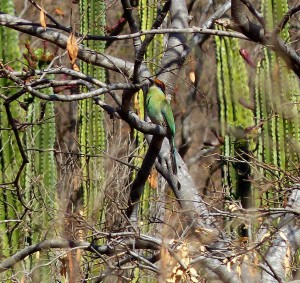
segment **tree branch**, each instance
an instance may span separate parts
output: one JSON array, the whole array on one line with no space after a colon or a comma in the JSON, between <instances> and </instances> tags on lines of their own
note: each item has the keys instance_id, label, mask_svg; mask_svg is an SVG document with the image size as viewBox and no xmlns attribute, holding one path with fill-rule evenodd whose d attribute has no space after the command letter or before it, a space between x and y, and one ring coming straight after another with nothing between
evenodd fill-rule
<instances>
[{"instance_id":1,"label":"tree branch","mask_svg":"<svg viewBox=\"0 0 300 283\"><path fill-rule=\"evenodd\" d=\"M0 25L8 27L16 30L39 38L50 42L58 46L63 49L66 49L68 37L64 35L49 28L45 30L41 27L32 26L32 22L28 21L6 14L0 12ZM122 73L128 77L130 77L133 71L133 64L124 60L109 55L101 54L80 44L78 54L78 58L86 62L97 66L101 66L114 71Z\"/></svg>"},{"instance_id":2,"label":"tree branch","mask_svg":"<svg viewBox=\"0 0 300 283\"><path fill-rule=\"evenodd\" d=\"M256 24L249 20L247 13L248 9L246 5L244 4L245 0L232 0L232 5L231 10L232 18L244 35L245 35L252 40L260 43L266 47L272 50L285 61L289 68L291 68L300 79L300 58L296 51L289 45L286 44L282 39L278 37L276 31L270 34L266 31L260 26Z\"/></svg>"},{"instance_id":3,"label":"tree branch","mask_svg":"<svg viewBox=\"0 0 300 283\"><path fill-rule=\"evenodd\" d=\"M285 281L289 278L285 278L285 267L284 263L289 262L291 265L292 260L300 246L300 227L299 222L294 214L286 213L282 218L278 226L278 230L275 237L272 241L272 245L270 247L267 251L265 255L266 260L272 268L274 272L271 271L270 273L274 273L279 276L282 282L287 282ZM296 184L293 189L291 195L289 199L288 207L292 209L298 209L300 205L300 193L299 184ZM262 282L274 282L274 278L267 272L262 272Z\"/></svg>"},{"instance_id":4,"label":"tree branch","mask_svg":"<svg viewBox=\"0 0 300 283\"><path fill-rule=\"evenodd\" d=\"M205 29L203 30L210 29L213 25L215 20L220 18L221 17L230 9L231 5L231 1L227 1L224 5L215 12L205 23L202 28ZM207 38L209 34L197 33L193 35L193 36L189 41L187 49L183 52L182 56L182 60L184 60L185 61L187 57L193 48L202 41L204 41L206 37Z\"/></svg>"},{"instance_id":5,"label":"tree branch","mask_svg":"<svg viewBox=\"0 0 300 283\"><path fill-rule=\"evenodd\" d=\"M157 136L153 136L152 140L150 144L147 152L143 160L140 170L139 170L135 179L130 189L130 194L128 206L127 215L132 222L136 224L138 220L138 212L139 202L141 197L143 193L144 187L153 166L161 148L164 137L155 135Z\"/></svg>"},{"instance_id":6,"label":"tree branch","mask_svg":"<svg viewBox=\"0 0 300 283\"><path fill-rule=\"evenodd\" d=\"M281 21L277 26L275 30L275 33L278 34L283 30L285 26L292 16L298 12L299 12L300 8L300 4L298 4L296 5L286 13Z\"/></svg>"},{"instance_id":7,"label":"tree branch","mask_svg":"<svg viewBox=\"0 0 300 283\"><path fill-rule=\"evenodd\" d=\"M145 38L138 51L136 55L134 66L134 70L133 81L136 82L138 81L139 71L141 65L143 61L144 56L148 46L152 40L154 38L155 34L147 34ZM168 0L165 4L161 12L157 17L155 21L152 26L151 30L156 30L161 25L167 14L170 8L171 4L171 0Z\"/></svg>"},{"instance_id":8,"label":"tree branch","mask_svg":"<svg viewBox=\"0 0 300 283\"><path fill-rule=\"evenodd\" d=\"M16 264L28 256L36 252L51 249L59 249L76 248L76 247L84 249L89 248L90 244L86 242L82 242L67 240L59 239L61 240L46 240L38 244L33 245L26 248L18 252L9 258L3 261L0 265L0 272L3 272L10 268L11 268Z\"/></svg>"}]
</instances>

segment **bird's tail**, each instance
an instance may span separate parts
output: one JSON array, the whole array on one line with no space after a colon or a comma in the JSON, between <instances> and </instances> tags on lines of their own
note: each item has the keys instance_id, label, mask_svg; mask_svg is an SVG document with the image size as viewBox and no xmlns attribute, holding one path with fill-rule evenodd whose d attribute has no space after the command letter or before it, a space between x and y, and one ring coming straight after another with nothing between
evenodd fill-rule
<instances>
[{"instance_id":1,"label":"bird's tail","mask_svg":"<svg viewBox=\"0 0 300 283\"><path fill-rule=\"evenodd\" d=\"M175 141L173 136L170 143L171 147L171 156L172 166L173 174L176 175L177 175L177 165L176 152Z\"/></svg>"}]
</instances>

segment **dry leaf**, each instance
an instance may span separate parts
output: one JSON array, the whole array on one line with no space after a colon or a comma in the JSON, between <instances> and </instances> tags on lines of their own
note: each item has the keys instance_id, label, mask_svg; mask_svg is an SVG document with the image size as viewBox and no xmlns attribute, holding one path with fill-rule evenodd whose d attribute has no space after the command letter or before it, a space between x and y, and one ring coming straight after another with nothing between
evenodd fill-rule
<instances>
[{"instance_id":1,"label":"dry leaf","mask_svg":"<svg viewBox=\"0 0 300 283\"><path fill-rule=\"evenodd\" d=\"M73 32L72 31L67 41L67 50L71 64L73 65L75 62L77 58L78 52L78 46L77 41ZM76 66L78 67L77 64ZM74 67L73 68L74 70Z\"/></svg>"},{"instance_id":2,"label":"dry leaf","mask_svg":"<svg viewBox=\"0 0 300 283\"><path fill-rule=\"evenodd\" d=\"M232 271L231 268L231 262L228 262L226 266L229 273L230 272Z\"/></svg>"},{"instance_id":3,"label":"dry leaf","mask_svg":"<svg viewBox=\"0 0 300 283\"><path fill-rule=\"evenodd\" d=\"M206 247L203 245L201 245L199 249L201 252L205 252L206 251Z\"/></svg>"},{"instance_id":4,"label":"dry leaf","mask_svg":"<svg viewBox=\"0 0 300 283\"><path fill-rule=\"evenodd\" d=\"M291 269L290 263L291 253L290 247L288 245L284 261L285 275L287 276L289 273Z\"/></svg>"},{"instance_id":5,"label":"dry leaf","mask_svg":"<svg viewBox=\"0 0 300 283\"><path fill-rule=\"evenodd\" d=\"M64 11L59 8L57 8L53 11L58 15L64 16L65 15Z\"/></svg>"},{"instance_id":6,"label":"dry leaf","mask_svg":"<svg viewBox=\"0 0 300 283\"><path fill-rule=\"evenodd\" d=\"M138 97L138 93L137 92L134 96L134 108L138 116L140 116L140 110Z\"/></svg>"},{"instance_id":7,"label":"dry leaf","mask_svg":"<svg viewBox=\"0 0 300 283\"><path fill-rule=\"evenodd\" d=\"M150 186L152 189L156 189L157 187L157 182L158 174L156 170L154 168L148 178L148 183L149 181Z\"/></svg>"},{"instance_id":8,"label":"dry leaf","mask_svg":"<svg viewBox=\"0 0 300 283\"><path fill-rule=\"evenodd\" d=\"M275 81L278 80L279 75L280 67L278 62L275 62L273 72L273 77Z\"/></svg>"},{"instance_id":9,"label":"dry leaf","mask_svg":"<svg viewBox=\"0 0 300 283\"><path fill-rule=\"evenodd\" d=\"M76 63L75 62L72 66L73 70L78 71L80 71L80 69Z\"/></svg>"},{"instance_id":10,"label":"dry leaf","mask_svg":"<svg viewBox=\"0 0 300 283\"><path fill-rule=\"evenodd\" d=\"M236 204L230 204L228 208L230 212L233 212L239 210L239 206Z\"/></svg>"},{"instance_id":11,"label":"dry leaf","mask_svg":"<svg viewBox=\"0 0 300 283\"><path fill-rule=\"evenodd\" d=\"M64 264L63 264L60 269L60 275L64 278L68 277L67 276L67 266Z\"/></svg>"},{"instance_id":12,"label":"dry leaf","mask_svg":"<svg viewBox=\"0 0 300 283\"><path fill-rule=\"evenodd\" d=\"M265 233L261 239L261 241L262 243L265 239L270 237L271 236L270 232L266 232L268 233Z\"/></svg>"},{"instance_id":13,"label":"dry leaf","mask_svg":"<svg viewBox=\"0 0 300 283\"><path fill-rule=\"evenodd\" d=\"M281 231L279 231L279 234L283 240L284 240L287 244L288 240L285 234Z\"/></svg>"},{"instance_id":14,"label":"dry leaf","mask_svg":"<svg viewBox=\"0 0 300 283\"><path fill-rule=\"evenodd\" d=\"M40 11L40 21L41 25L44 29L45 31L46 29L46 15L44 10L42 8Z\"/></svg>"},{"instance_id":15,"label":"dry leaf","mask_svg":"<svg viewBox=\"0 0 300 283\"><path fill-rule=\"evenodd\" d=\"M195 268L190 268L189 270L191 275L197 277L198 275L197 270L196 272Z\"/></svg>"},{"instance_id":16,"label":"dry leaf","mask_svg":"<svg viewBox=\"0 0 300 283\"><path fill-rule=\"evenodd\" d=\"M241 268L239 264L236 268L237 273L240 278L241 276Z\"/></svg>"},{"instance_id":17,"label":"dry leaf","mask_svg":"<svg viewBox=\"0 0 300 283\"><path fill-rule=\"evenodd\" d=\"M192 82L193 83L195 83L195 72L194 71L190 71L189 75L190 79Z\"/></svg>"}]
</instances>

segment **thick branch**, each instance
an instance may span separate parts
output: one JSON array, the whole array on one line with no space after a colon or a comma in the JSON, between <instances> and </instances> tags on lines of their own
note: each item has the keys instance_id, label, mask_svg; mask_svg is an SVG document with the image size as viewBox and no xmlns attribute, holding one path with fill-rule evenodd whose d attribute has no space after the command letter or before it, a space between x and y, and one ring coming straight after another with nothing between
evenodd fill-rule
<instances>
[{"instance_id":1,"label":"thick branch","mask_svg":"<svg viewBox=\"0 0 300 283\"><path fill-rule=\"evenodd\" d=\"M0 12L0 25L8 27L16 30L39 38L50 42L58 46L63 49L66 49L67 45L67 41L68 37L60 33L48 28L45 30L41 27L33 26L32 22L28 21L6 14ZM133 70L133 64L119 58L108 55L101 54L82 45L79 46L78 58L88 63L95 65L104 67L117 72L123 73L130 78Z\"/></svg>"},{"instance_id":2,"label":"thick branch","mask_svg":"<svg viewBox=\"0 0 300 283\"><path fill-rule=\"evenodd\" d=\"M300 77L300 58L296 51L289 45L286 44L282 39L278 37L277 30L270 34L266 31L260 26L250 20L247 14L248 10L247 6L243 2L246 0L232 0L232 5L231 10L232 14L232 18L244 35L245 35L254 41L262 44L266 47L272 50L285 61L289 68L293 70L298 77Z\"/></svg>"},{"instance_id":3,"label":"thick branch","mask_svg":"<svg viewBox=\"0 0 300 283\"><path fill-rule=\"evenodd\" d=\"M185 51L186 47L186 37L182 34L170 33L169 36L167 48L162 60L162 63L160 72L162 75L160 76L161 80L165 82L167 94L172 94L174 90L176 81L180 70L183 64L183 60L181 58L181 54ZM170 10L171 20L171 27L175 29L188 28L188 13L186 3L186 1L180 0L173 0L171 6Z\"/></svg>"},{"instance_id":4,"label":"thick branch","mask_svg":"<svg viewBox=\"0 0 300 283\"><path fill-rule=\"evenodd\" d=\"M89 243L85 242L78 242L69 240L65 240L62 239L58 240L46 240L38 244L30 246L18 252L11 257L3 261L0 265L0 272L3 272L12 267L26 257L36 252L45 250L54 249L63 249L74 248L76 247L85 249L89 247L90 245Z\"/></svg>"},{"instance_id":5,"label":"thick branch","mask_svg":"<svg viewBox=\"0 0 300 283\"><path fill-rule=\"evenodd\" d=\"M159 153L164 137L160 136L154 136L149 146L149 148L144 159L141 167L137 174L137 175L130 189L130 195L127 214L130 220L134 223L136 223L138 219L138 212L139 202L141 197L143 193L144 187L152 168Z\"/></svg>"},{"instance_id":6,"label":"thick branch","mask_svg":"<svg viewBox=\"0 0 300 283\"><path fill-rule=\"evenodd\" d=\"M267 262L271 265L274 271L280 278L282 282L286 282L285 273L285 263L288 261L291 265L292 260L300 246L300 229L299 220L292 214L287 213L281 220L278 227L278 232L276 233L276 237L272 240L272 244L266 253L265 257ZM293 209L299 209L300 205L300 193L299 184L297 184L293 190L289 199L289 207ZM268 272L262 272L262 282L274 282L274 277L269 274L270 272L272 275L272 271Z\"/></svg>"}]
</instances>

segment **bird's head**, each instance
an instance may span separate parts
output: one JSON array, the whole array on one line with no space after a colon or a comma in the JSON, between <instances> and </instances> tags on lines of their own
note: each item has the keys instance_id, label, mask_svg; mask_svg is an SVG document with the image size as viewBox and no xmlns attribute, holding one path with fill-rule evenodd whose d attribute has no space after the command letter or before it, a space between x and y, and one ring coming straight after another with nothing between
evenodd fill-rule
<instances>
[{"instance_id":1,"label":"bird's head","mask_svg":"<svg viewBox=\"0 0 300 283\"><path fill-rule=\"evenodd\" d=\"M165 94L165 86L164 82L163 82L160 80L156 78L154 79L150 78L146 78L151 82L151 85L154 85L161 89Z\"/></svg>"}]
</instances>

